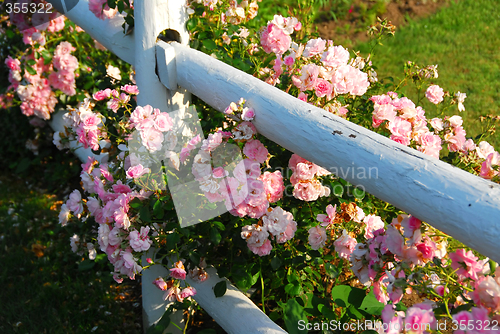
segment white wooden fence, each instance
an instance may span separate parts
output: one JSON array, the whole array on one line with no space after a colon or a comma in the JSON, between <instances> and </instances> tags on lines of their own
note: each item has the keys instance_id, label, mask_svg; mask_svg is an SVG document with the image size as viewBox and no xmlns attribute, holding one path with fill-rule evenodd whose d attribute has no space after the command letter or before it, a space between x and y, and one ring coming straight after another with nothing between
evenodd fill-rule
<instances>
[{"instance_id":1,"label":"white wooden fence","mask_svg":"<svg viewBox=\"0 0 500 334\"><path fill-rule=\"evenodd\" d=\"M172 111L188 103L189 92L197 96L219 111L223 111L231 102L243 97L257 113L254 123L260 133L293 152L333 172L355 185L360 185L368 192L421 219L494 260L500 263L500 186L421 153L301 101L247 74L188 47L188 36L183 25L186 18L184 0L135 0L135 32L129 36L123 36L121 25L124 20L119 17L106 21L99 20L89 11L87 0L80 0L67 16L118 57L135 66L140 93L138 99L138 104L150 104L164 111ZM211 288L219 280L214 272L211 281L198 284L190 282L198 289L197 301L229 333L285 333L271 321L244 295L232 287L229 294L221 298L215 298ZM159 293L149 291L147 285L143 285L144 307L147 311L147 323L152 324L160 317L165 307ZM157 42L157 36L164 28L179 32L180 43ZM145 272L144 282L157 276ZM240 326L242 317L246 320L244 327ZM377 171L370 178L368 171ZM154 74L156 65L159 75Z\"/></svg>"}]
</instances>

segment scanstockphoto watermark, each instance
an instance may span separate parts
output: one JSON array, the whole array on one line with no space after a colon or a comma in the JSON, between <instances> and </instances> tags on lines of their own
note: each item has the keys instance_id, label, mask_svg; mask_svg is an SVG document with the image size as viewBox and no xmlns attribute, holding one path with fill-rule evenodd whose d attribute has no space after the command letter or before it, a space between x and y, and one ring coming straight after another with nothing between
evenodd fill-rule
<instances>
[{"instance_id":1,"label":"scanstockphoto watermark","mask_svg":"<svg viewBox=\"0 0 500 334\"><path fill-rule=\"evenodd\" d=\"M374 179L378 179L378 167L369 167L357 166L339 167L333 166L335 167L324 168L336 176L343 179L347 179L354 180L362 182L364 180ZM279 170L283 176L292 174L292 171L290 167L284 168L280 167L276 167L271 170ZM262 170L265 172L267 169ZM354 165L354 161L352 164Z\"/></svg>"},{"instance_id":2,"label":"scanstockphoto watermark","mask_svg":"<svg viewBox=\"0 0 500 334\"><path fill-rule=\"evenodd\" d=\"M392 332L413 331L418 332L431 331L431 323L406 323L402 324L398 323L383 323L379 321L369 320L350 322L341 322L336 320L316 322L308 322L304 320L299 320L297 326L298 330L316 331L320 330L339 331L339 330L346 331L357 331L376 330L374 331L382 330L385 332L391 331Z\"/></svg>"}]
</instances>

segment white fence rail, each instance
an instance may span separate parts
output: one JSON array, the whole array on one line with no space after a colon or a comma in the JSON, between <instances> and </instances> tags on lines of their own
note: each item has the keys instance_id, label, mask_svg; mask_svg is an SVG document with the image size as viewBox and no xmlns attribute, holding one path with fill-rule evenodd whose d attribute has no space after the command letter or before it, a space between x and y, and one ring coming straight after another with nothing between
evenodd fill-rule
<instances>
[{"instance_id":1,"label":"white fence rail","mask_svg":"<svg viewBox=\"0 0 500 334\"><path fill-rule=\"evenodd\" d=\"M419 218L500 263L500 186L416 151L301 101L243 72L179 43L156 43L156 35L166 27L180 32L182 43L186 43L183 27L178 25L182 20L183 0L136 0L135 33L124 37L121 26L123 20L119 17L106 21L99 20L89 11L87 0L81 0L66 16L112 52L132 65L136 64L140 104L150 104L163 110L172 110L177 105L186 105L188 97L181 88L197 96L219 111L223 111L230 103L244 97L256 111L255 125L260 133L293 152L331 171L355 185L360 185L368 192ZM229 295L216 299L212 291L213 283L193 285L198 289L197 301L228 333L285 333L267 318L247 297L231 287ZM245 319L245 328L239 327L241 317ZM158 67L159 79L154 72L154 63ZM256 321L247 321L250 312ZM159 80L167 89L160 87ZM156 44L156 62L154 51Z\"/></svg>"}]
</instances>

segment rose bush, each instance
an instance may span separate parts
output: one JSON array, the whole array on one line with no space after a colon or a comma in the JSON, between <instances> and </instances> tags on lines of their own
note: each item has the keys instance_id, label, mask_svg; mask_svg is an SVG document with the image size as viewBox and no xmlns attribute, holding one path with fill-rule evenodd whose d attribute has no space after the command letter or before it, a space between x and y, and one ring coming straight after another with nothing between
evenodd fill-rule
<instances>
[{"instance_id":1,"label":"rose bush","mask_svg":"<svg viewBox=\"0 0 500 334\"><path fill-rule=\"evenodd\" d=\"M52 54L40 44L42 33L29 41L28 55L20 59L8 58L10 88L7 98L18 103L26 116L48 118L58 100L75 103L64 116L65 131L54 135L54 143L63 150L71 140L95 151L100 160L91 157L83 164L80 176L84 191L74 190L61 209L60 222L76 232L71 242L74 251L94 258L98 248L108 256L117 283L126 277L133 279L151 264L167 265L170 274L153 282L177 308L187 308L196 290L185 283L187 275L199 281L207 279L206 265L211 265L245 291L256 285L252 297L273 320L285 326L290 333L303 332L297 325L300 321L346 323L368 319L381 332L392 332L396 325L419 332L451 330L464 331L461 320L472 321L495 331L499 321L500 273L496 263L467 249L457 241L419 220L364 192L319 166L287 151L259 135L252 122L260 112L249 107L244 99L232 102L222 115L195 98L203 129L202 133L194 129L187 135L177 132L173 116L150 106L137 106L133 97L140 91L129 82L123 82L119 71L109 65L105 71L108 81L97 86L90 85L78 94L78 80L62 71L81 73L81 59L75 60L71 53L79 54L68 42L58 43ZM406 81L413 81L442 112L442 117L428 119L423 108L398 93L399 84L386 84L379 81L370 54L365 58L327 40L312 36L296 36L303 28L297 18L276 15L262 28L258 27L257 1L194 1L189 4L191 46L256 76L300 99L387 136L397 142L453 164L481 177L499 182L500 154L484 140L477 142L467 137L462 118L453 112L454 104L463 111L465 94L446 92L433 82L438 78L436 66L421 67L413 63L406 64ZM174 190L163 186L184 178L189 174L196 186L197 201L187 203L195 209L220 205L228 212L202 223L189 226L174 211ZM390 23L382 21L372 30L377 40L395 32ZM157 256L141 264L140 257L153 246L158 250ZM243 159L233 161L224 149L236 146ZM105 12L131 3L99 3ZM96 6L93 11L99 18L105 18ZM74 87L76 99L71 100Z\"/></svg>"}]
</instances>

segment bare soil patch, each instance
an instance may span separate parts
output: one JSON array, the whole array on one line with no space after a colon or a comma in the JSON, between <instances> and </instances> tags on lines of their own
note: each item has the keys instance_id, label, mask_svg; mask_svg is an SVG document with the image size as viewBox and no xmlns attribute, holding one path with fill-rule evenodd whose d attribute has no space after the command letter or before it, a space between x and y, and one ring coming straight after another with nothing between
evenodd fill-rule
<instances>
[{"instance_id":1,"label":"bare soil patch","mask_svg":"<svg viewBox=\"0 0 500 334\"><path fill-rule=\"evenodd\" d=\"M408 21L427 17L436 12L444 6L447 6L451 0L354 0L350 7L343 8L344 12L338 13L337 21L333 19L330 10L337 12L340 9L329 8L321 13L316 23L320 36L325 39L332 39L336 44L339 43L349 47L358 42L368 41L368 37L366 31L368 27L376 22L377 17L385 18L398 28L405 25Z\"/></svg>"}]
</instances>

